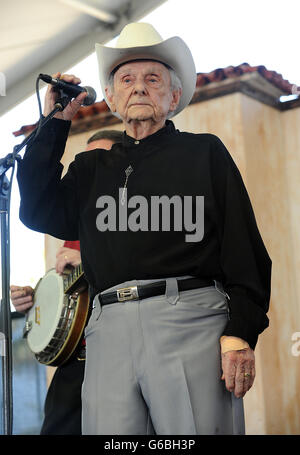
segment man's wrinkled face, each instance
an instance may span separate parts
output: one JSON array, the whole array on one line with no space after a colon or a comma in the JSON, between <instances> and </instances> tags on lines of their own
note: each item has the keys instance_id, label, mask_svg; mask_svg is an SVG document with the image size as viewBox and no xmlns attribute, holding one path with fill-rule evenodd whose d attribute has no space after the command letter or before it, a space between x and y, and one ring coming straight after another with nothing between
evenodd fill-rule
<instances>
[{"instance_id":1,"label":"man's wrinkled face","mask_svg":"<svg viewBox=\"0 0 300 455\"><path fill-rule=\"evenodd\" d=\"M158 62L142 60L144 61L137 61L129 62L121 66L114 74L114 86L112 91L107 87L106 93L113 112L117 112L121 115L122 120L126 122L152 120L155 124L165 120L169 112L175 110L179 101L181 92L179 90L175 91L171 89L171 80L169 70L162 64Z\"/></svg>"}]
</instances>

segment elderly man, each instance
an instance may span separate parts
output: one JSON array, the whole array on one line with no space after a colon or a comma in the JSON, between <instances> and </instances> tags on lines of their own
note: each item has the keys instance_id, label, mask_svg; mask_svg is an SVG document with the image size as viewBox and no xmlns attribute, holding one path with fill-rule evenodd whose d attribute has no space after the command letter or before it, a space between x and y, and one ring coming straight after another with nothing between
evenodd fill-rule
<instances>
[{"instance_id":1,"label":"elderly man","mask_svg":"<svg viewBox=\"0 0 300 455\"><path fill-rule=\"evenodd\" d=\"M28 227L63 238L80 239L82 259L86 276L94 290L93 310L86 329L87 357L82 396L84 434L243 434L244 427L242 398L253 384L255 374L254 351L258 336L268 325L267 313L270 295L271 262L258 230L249 198L237 167L220 139L210 134L192 134L178 131L169 119L187 106L194 92L196 75L193 59L185 43L177 36L164 41L151 25L140 23L126 25L114 48L97 45L101 84L111 111L122 119L125 128L122 143L113 146L109 155L100 150L78 155L61 181L62 167L59 163L72 119L84 97L82 93L44 128L33 145L28 148L17 172L21 196L20 218ZM50 87L46 96L45 113L50 112L56 98ZM67 82L80 83L75 76L63 75Z\"/></svg>"}]
</instances>

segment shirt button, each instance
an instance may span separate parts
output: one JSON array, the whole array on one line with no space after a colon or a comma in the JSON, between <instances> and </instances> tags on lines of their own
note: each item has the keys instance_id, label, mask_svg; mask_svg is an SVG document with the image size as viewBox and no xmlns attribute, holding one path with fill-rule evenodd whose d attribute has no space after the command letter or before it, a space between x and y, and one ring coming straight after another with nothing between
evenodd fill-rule
<instances>
[{"instance_id":1,"label":"shirt button","mask_svg":"<svg viewBox=\"0 0 300 455\"><path fill-rule=\"evenodd\" d=\"M138 140L137 139L134 143L136 144L134 145L137 145L141 142Z\"/></svg>"}]
</instances>

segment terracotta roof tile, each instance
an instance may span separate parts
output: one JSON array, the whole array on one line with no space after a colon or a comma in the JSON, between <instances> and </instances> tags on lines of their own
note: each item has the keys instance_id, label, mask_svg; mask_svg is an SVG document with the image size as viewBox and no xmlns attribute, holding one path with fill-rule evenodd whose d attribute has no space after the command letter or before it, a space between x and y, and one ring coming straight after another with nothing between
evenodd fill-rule
<instances>
[{"instance_id":1,"label":"terracotta roof tile","mask_svg":"<svg viewBox=\"0 0 300 455\"><path fill-rule=\"evenodd\" d=\"M247 63L243 63L237 66L230 66L223 68L216 69L208 73L198 73L196 86L199 87L206 85L212 82L218 82L225 79L237 77L247 73L257 72L271 83L283 91L287 94L292 94L292 90L293 84L283 78L282 75L274 71L267 70L265 66L261 65L257 66L251 66Z\"/></svg>"}]
</instances>

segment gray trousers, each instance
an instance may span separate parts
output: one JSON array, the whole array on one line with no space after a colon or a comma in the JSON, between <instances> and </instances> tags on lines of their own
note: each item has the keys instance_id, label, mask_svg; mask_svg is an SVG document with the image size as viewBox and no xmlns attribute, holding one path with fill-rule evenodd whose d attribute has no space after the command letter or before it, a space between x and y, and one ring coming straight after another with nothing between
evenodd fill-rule
<instances>
[{"instance_id":1,"label":"gray trousers","mask_svg":"<svg viewBox=\"0 0 300 455\"><path fill-rule=\"evenodd\" d=\"M109 304L101 307L97 295L94 301L94 307L88 324L85 331L87 352L85 373L82 391L82 434L113 435L149 435L244 434L244 422L243 401L227 391L221 377L221 356L219 339L228 320L228 309L226 296L220 283L216 282L214 286L179 292L176 278L167 278L166 294L144 299ZM104 291L104 293L120 288L150 283L157 280L136 280L125 282Z\"/></svg>"}]
</instances>

